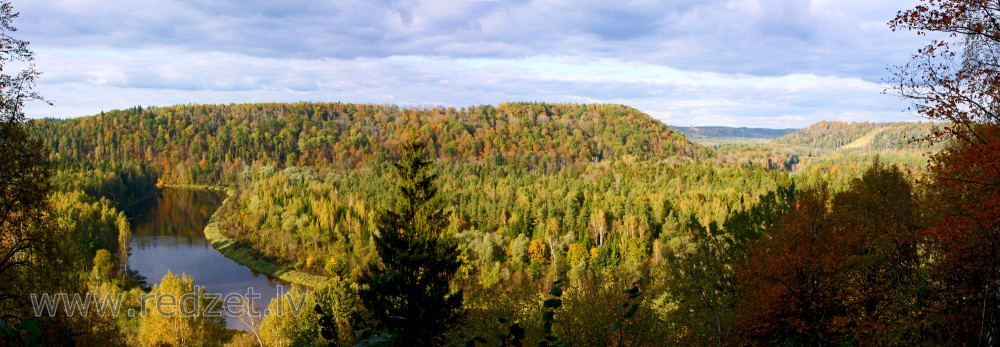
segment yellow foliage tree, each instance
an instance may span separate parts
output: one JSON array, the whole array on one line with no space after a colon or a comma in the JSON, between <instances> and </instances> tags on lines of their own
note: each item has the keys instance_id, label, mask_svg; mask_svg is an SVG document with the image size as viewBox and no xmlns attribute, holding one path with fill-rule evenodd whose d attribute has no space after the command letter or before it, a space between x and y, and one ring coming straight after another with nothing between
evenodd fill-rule
<instances>
[{"instance_id":1,"label":"yellow foliage tree","mask_svg":"<svg viewBox=\"0 0 1000 347\"><path fill-rule=\"evenodd\" d=\"M567 253L567 261L570 266L576 266L582 264L586 264L589 255L587 250L585 246L579 243L574 243L569 246Z\"/></svg>"},{"instance_id":2,"label":"yellow foliage tree","mask_svg":"<svg viewBox=\"0 0 1000 347\"><path fill-rule=\"evenodd\" d=\"M547 247L545 243L540 240L536 239L531 241L528 248L528 252L530 261L535 263L542 264L546 262L547 258Z\"/></svg>"},{"instance_id":3,"label":"yellow foliage tree","mask_svg":"<svg viewBox=\"0 0 1000 347\"><path fill-rule=\"evenodd\" d=\"M260 337L263 344L267 346L282 347L313 344L319 341L318 326L318 317L312 312L312 308L316 303L311 297L307 297L298 290L292 290L282 296L273 298L268 306L268 315L260 325ZM304 306L308 311L302 312L296 312Z\"/></svg>"},{"instance_id":4,"label":"yellow foliage tree","mask_svg":"<svg viewBox=\"0 0 1000 347\"><path fill-rule=\"evenodd\" d=\"M144 300L144 316L140 319L139 339L145 346L220 346L225 327L225 322L218 307L209 307L210 301L205 296L202 289L196 289L194 280L186 274L178 277L168 271L161 281Z\"/></svg>"},{"instance_id":5,"label":"yellow foliage tree","mask_svg":"<svg viewBox=\"0 0 1000 347\"><path fill-rule=\"evenodd\" d=\"M107 250L101 249L97 251L93 261L93 266L91 272L91 282L98 284L110 280L114 269L114 265L111 258L111 253Z\"/></svg>"}]
</instances>

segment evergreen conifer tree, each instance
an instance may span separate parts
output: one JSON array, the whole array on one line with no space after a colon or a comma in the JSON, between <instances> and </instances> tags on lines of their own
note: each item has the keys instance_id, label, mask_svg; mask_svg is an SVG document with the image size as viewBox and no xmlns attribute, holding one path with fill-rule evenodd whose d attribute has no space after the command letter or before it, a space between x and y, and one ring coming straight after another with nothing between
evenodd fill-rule
<instances>
[{"instance_id":1,"label":"evergreen conifer tree","mask_svg":"<svg viewBox=\"0 0 1000 347\"><path fill-rule=\"evenodd\" d=\"M437 176L429 171L430 161L424 158L425 143L411 139L401 144L399 161L395 165L397 177L398 198L394 208L381 214L378 222L379 233L375 240L375 246L381 260L364 271L359 281L362 285L359 294L367 310L377 322L376 326L385 330L390 334L395 345L406 346L441 345L444 341L444 334L458 323L461 316L462 292L451 292L450 281L460 266L458 245L453 238L443 234L447 223L447 216L441 206L434 183Z\"/></svg>"}]
</instances>

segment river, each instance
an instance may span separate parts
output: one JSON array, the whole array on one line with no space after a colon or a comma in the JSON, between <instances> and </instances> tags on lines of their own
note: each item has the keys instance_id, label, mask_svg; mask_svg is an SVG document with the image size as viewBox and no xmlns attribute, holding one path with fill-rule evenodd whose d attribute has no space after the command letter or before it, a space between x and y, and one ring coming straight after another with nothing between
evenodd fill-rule
<instances>
[{"instance_id":1,"label":"river","mask_svg":"<svg viewBox=\"0 0 1000 347\"><path fill-rule=\"evenodd\" d=\"M179 276L183 273L192 277L196 284L204 286L206 292L226 295L231 293L246 294L249 287L262 296L255 303L262 311L277 294L279 284L286 293L291 287L287 284L255 272L227 258L213 247L205 238L203 229L224 198L220 193L196 190L165 189L148 208L147 212L137 216L132 222L131 254L128 261L129 267L147 278L149 285L158 284L168 270ZM244 329L237 317L226 317L227 328Z\"/></svg>"}]
</instances>

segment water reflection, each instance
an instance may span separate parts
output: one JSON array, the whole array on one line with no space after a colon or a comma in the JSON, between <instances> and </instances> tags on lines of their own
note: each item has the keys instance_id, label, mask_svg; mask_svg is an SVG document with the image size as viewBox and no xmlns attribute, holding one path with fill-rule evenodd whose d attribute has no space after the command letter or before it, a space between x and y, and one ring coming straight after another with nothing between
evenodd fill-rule
<instances>
[{"instance_id":1,"label":"water reflection","mask_svg":"<svg viewBox=\"0 0 1000 347\"><path fill-rule=\"evenodd\" d=\"M224 198L219 192L166 189L147 210L132 221L132 250L129 260L129 267L145 277L154 285L169 271L178 274L184 273L190 275L196 283L205 287L207 292L226 294L233 293L247 294L248 287L261 294L261 299L255 303L261 309L266 308L267 304L275 295L279 283L288 291L289 285L255 272L227 258L212 247L204 237L203 228ZM242 328L237 318L227 317L227 325L231 328Z\"/></svg>"}]
</instances>

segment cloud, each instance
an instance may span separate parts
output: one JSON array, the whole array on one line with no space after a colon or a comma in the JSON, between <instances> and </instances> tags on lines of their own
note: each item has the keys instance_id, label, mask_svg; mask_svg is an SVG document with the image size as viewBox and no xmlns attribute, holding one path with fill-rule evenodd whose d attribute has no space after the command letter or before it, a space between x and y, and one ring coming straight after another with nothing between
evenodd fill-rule
<instances>
[{"instance_id":1,"label":"cloud","mask_svg":"<svg viewBox=\"0 0 1000 347\"><path fill-rule=\"evenodd\" d=\"M444 0L398 1L391 0L289 1L75 0L26 2L19 5L24 31L36 42L57 47L166 48L194 51L232 52L254 56L307 58L345 58L417 55L486 58L515 58L542 55L561 55L632 60L681 68L729 72L782 74L792 72L861 74L864 79L877 80L883 68L894 61L886 60L887 52L898 47L901 35L893 35L884 24L907 4L853 0L834 1L784 0L628 1L611 3L601 0L532 0L466 1Z\"/></svg>"},{"instance_id":2,"label":"cloud","mask_svg":"<svg viewBox=\"0 0 1000 347\"><path fill-rule=\"evenodd\" d=\"M612 102L629 104L671 123L779 126L803 126L822 119L905 120L899 99L880 94L886 66L903 63L923 40L911 34L890 32L884 23L917 0L896 3L860 0L629 0L612 3L600 0L500 0L496 1L402 0L279 1L261 0L49 0L17 3L19 34L31 40L43 75L38 90L58 103L56 107L33 106L39 116L68 117L135 105L312 100L458 106L520 100L567 102Z\"/></svg>"},{"instance_id":3,"label":"cloud","mask_svg":"<svg viewBox=\"0 0 1000 347\"><path fill-rule=\"evenodd\" d=\"M820 119L841 119L847 114L863 114L865 119L900 120L902 115L890 96L880 95L881 85L856 78L802 74L762 76L684 70L638 62L626 62L614 59L587 60L574 57L542 56L520 59L397 56L382 58L353 58L289 59L209 52L159 51L103 51L90 54L76 50L39 53L37 64L46 73L38 91L57 102L57 108L37 104L30 109L34 115L48 117L69 117L136 105L166 105L192 103L335 101L413 105L442 105L458 107L475 104L496 104L507 101L608 102L631 105L673 124L691 123L751 126L804 126Z\"/></svg>"}]
</instances>

